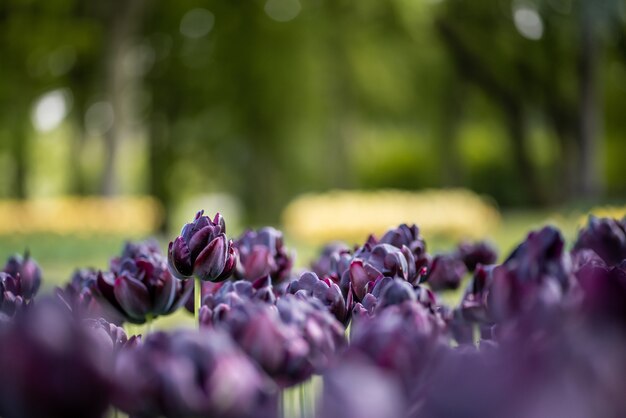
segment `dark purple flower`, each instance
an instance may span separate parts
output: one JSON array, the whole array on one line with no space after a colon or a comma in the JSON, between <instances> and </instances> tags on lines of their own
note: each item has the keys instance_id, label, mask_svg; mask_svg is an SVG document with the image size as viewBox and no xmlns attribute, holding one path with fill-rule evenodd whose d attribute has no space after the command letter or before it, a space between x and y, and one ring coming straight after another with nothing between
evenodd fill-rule
<instances>
[{"instance_id":1,"label":"dark purple flower","mask_svg":"<svg viewBox=\"0 0 626 418\"><path fill-rule=\"evenodd\" d=\"M105 300L98 287L97 281L99 273L93 269L79 269L74 272L69 282L62 288L56 288L56 294L74 314L77 318L92 318L94 319L103 318L107 321L116 324L120 324L124 322L125 316L117 309Z\"/></svg>"},{"instance_id":2,"label":"dark purple flower","mask_svg":"<svg viewBox=\"0 0 626 418\"><path fill-rule=\"evenodd\" d=\"M442 345L446 345L448 341L445 335L445 325L442 320L419 303L411 300L403 303L390 306L371 317L363 316L354 320L351 326L350 348L345 355L348 358L355 355L363 355L380 368L394 374L400 378L406 391L410 392L417 385L421 383L431 362L431 358Z\"/></svg>"},{"instance_id":3,"label":"dark purple flower","mask_svg":"<svg viewBox=\"0 0 626 418\"><path fill-rule=\"evenodd\" d=\"M41 283L41 269L35 260L31 258L28 251L27 251L23 257L16 255L9 258L3 270L4 272L9 274L14 277L19 279L21 291L21 295L26 299L31 299L36 295Z\"/></svg>"},{"instance_id":4,"label":"dark purple flower","mask_svg":"<svg viewBox=\"0 0 626 418\"><path fill-rule=\"evenodd\" d=\"M319 300L314 298L307 298L302 296L285 295L278 300L276 305L282 321L286 324L295 326L308 344L310 349L308 359L316 373L324 371L329 365L338 351L345 343L345 328L327 311Z\"/></svg>"},{"instance_id":5,"label":"dark purple flower","mask_svg":"<svg viewBox=\"0 0 626 418\"><path fill-rule=\"evenodd\" d=\"M111 392L111 379L110 372L113 366L113 354L103 346L55 300L43 299L22 315L16 317L14 322L0 332L0 415L8 417L38 418L43 417L53 418L76 417L99 418L103 417L108 406Z\"/></svg>"},{"instance_id":6,"label":"dark purple flower","mask_svg":"<svg viewBox=\"0 0 626 418\"><path fill-rule=\"evenodd\" d=\"M430 270L427 276L427 281L432 289L436 291L454 289L458 288L463 278L467 272L467 270L463 261L450 254L444 254L435 256L432 262Z\"/></svg>"},{"instance_id":7,"label":"dark purple flower","mask_svg":"<svg viewBox=\"0 0 626 418\"><path fill-rule=\"evenodd\" d=\"M263 372L223 333L212 328L199 331L179 331L169 334L158 332L149 335L142 344L133 349L121 350L118 355L115 370L118 387L115 405L132 416L149 417L188 418L206 416L233 418L256 417L274 417L276 413L276 388Z\"/></svg>"},{"instance_id":8,"label":"dark purple flower","mask_svg":"<svg viewBox=\"0 0 626 418\"><path fill-rule=\"evenodd\" d=\"M406 224L402 224L399 226L389 230L377 241L372 235L368 241L371 243L384 243L392 245L400 249L404 246L408 247L414 257L415 263L415 271L419 273L422 268L428 268L432 259L426 250L426 242L420 234L419 228L414 224L410 226Z\"/></svg>"},{"instance_id":9,"label":"dark purple flower","mask_svg":"<svg viewBox=\"0 0 626 418\"><path fill-rule=\"evenodd\" d=\"M129 244L120 258L113 259L111 263L111 271L98 273L97 282L98 289L105 302L115 309L128 321L134 323L142 323L158 316L171 314L184 304L192 291L193 285L192 281L182 282L174 278L169 271L166 258L150 245ZM132 247L132 251L127 250Z\"/></svg>"},{"instance_id":10,"label":"dark purple flower","mask_svg":"<svg viewBox=\"0 0 626 418\"><path fill-rule=\"evenodd\" d=\"M491 322L487 306L487 297L491 282L493 266L487 266L479 265L477 269L475 270L471 281L468 285L460 304L459 308L461 316L467 321L486 324Z\"/></svg>"},{"instance_id":11,"label":"dark purple flower","mask_svg":"<svg viewBox=\"0 0 626 418\"><path fill-rule=\"evenodd\" d=\"M134 335L129 338L123 328L108 322L104 319L100 318L101 319L85 319L82 324L90 331L96 340L100 342L101 345L106 347L111 350L118 350L124 348L136 347L141 342L141 335Z\"/></svg>"},{"instance_id":12,"label":"dark purple flower","mask_svg":"<svg viewBox=\"0 0 626 418\"><path fill-rule=\"evenodd\" d=\"M0 272L0 312L10 317L30 303L30 299L25 298L21 290L21 284L19 277L15 277L5 272Z\"/></svg>"},{"instance_id":13,"label":"dark purple flower","mask_svg":"<svg viewBox=\"0 0 626 418\"><path fill-rule=\"evenodd\" d=\"M236 253L231 240L227 240L225 233L226 231L224 220L218 212L212 221L209 217L203 215L204 211L199 211L193 222L185 225L182 229L181 233L174 241L169 243L168 258L170 271L179 279L187 279L193 276L205 281L219 282L227 279L234 272L236 265Z\"/></svg>"},{"instance_id":14,"label":"dark purple flower","mask_svg":"<svg viewBox=\"0 0 626 418\"><path fill-rule=\"evenodd\" d=\"M292 280L287 289L287 292L296 295L303 294L309 297L313 297L321 301L339 322L346 323L349 319L349 313L352 306L347 306L346 302L338 285L328 278L321 280L314 272L306 272L301 275L299 279Z\"/></svg>"},{"instance_id":15,"label":"dark purple flower","mask_svg":"<svg viewBox=\"0 0 626 418\"><path fill-rule=\"evenodd\" d=\"M348 271L344 272L341 282L341 287L346 288L350 285L355 296L361 301L367 292L368 286L372 287L378 278L385 277L397 277L407 281L413 284L417 284L421 278L420 273L415 270L415 263L413 255L408 247L397 248L389 244L378 244L373 247L368 243L358 250L355 254Z\"/></svg>"},{"instance_id":16,"label":"dark purple flower","mask_svg":"<svg viewBox=\"0 0 626 418\"><path fill-rule=\"evenodd\" d=\"M322 398L320 404L319 418L404 418L407 410L406 399L402 392L402 388L396 376L372 364L367 358L353 356L344 359L324 374Z\"/></svg>"},{"instance_id":17,"label":"dark purple flower","mask_svg":"<svg viewBox=\"0 0 626 418\"><path fill-rule=\"evenodd\" d=\"M306 341L295 326L285 324L280 318L275 306L257 302L248 301L248 303L238 303L228 306L220 305L217 309L221 309L217 315L208 315L208 306L203 306L201 310L201 326L209 328L217 328L226 331L241 348L270 376L282 387L290 386L306 380L313 373L313 368L308 359L310 348Z\"/></svg>"},{"instance_id":18,"label":"dark purple flower","mask_svg":"<svg viewBox=\"0 0 626 418\"><path fill-rule=\"evenodd\" d=\"M324 246L318 259L314 261L311 265L312 270L321 278L329 277L333 282L338 283L343 273L349 268L352 257L352 251L344 242L334 242Z\"/></svg>"},{"instance_id":19,"label":"dark purple flower","mask_svg":"<svg viewBox=\"0 0 626 418\"><path fill-rule=\"evenodd\" d=\"M568 253L564 249L564 241L559 231L552 227L545 227L540 230L531 232L523 243L515 249L502 265L497 266L493 269L491 282L487 298L490 314L494 319L501 320L513 317L520 314L533 311L539 313L558 304L566 291L570 288L572 279L571 268L571 260Z\"/></svg>"},{"instance_id":20,"label":"dark purple flower","mask_svg":"<svg viewBox=\"0 0 626 418\"><path fill-rule=\"evenodd\" d=\"M239 262L235 271L236 278L252 281L269 275L274 283L278 283L283 281L289 277L293 263L292 257L284 246L282 232L272 227L265 227L256 231L252 230L247 231L234 241L234 247L238 250Z\"/></svg>"},{"instance_id":21,"label":"dark purple flower","mask_svg":"<svg viewBox=\"0 0 626 418\"><path fill-rule=\"evenodd\" d=\"M583 296L582 307L585 312L593 317L593 319L599 319L596 323L600 325L617 324L623 327L626 323L626 260L620 266L612 267L608 267L590 263L581 268L576 274L579 283L582 290Z\"/></svg>"},{"instance_id":22,"label":"dark purple flower","mask_svg":"<svg viewBox=\"0 0 626 418\"><path fill-rule=\"evenodd\" d=\"M458 259L462 260L468 271L473 272L478 264L487 265L494 264L497 260L497 252L494 246L485 241L470 242L466 241L459 244L456 250L455 255Z\"/></svg>"},{"instance_id":23,"label":"dark purple flower","mask_svg":"<svg viewBox=\"0 0 626 418\"><path fill-rule=\"evenodd\" d=\"M592 215L589 218L587 226L579 231L578 237L573 249L576 252L583 249L588 249L592 250L610 266L616 265L626 258L626 220L619 220L608 218L598 218Z\"/></svg>"}]
</instances>

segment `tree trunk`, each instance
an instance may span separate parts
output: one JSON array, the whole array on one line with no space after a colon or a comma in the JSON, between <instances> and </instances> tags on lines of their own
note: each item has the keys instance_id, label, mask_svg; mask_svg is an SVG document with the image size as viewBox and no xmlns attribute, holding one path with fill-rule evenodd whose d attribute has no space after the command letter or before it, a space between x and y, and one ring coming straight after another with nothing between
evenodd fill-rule
<instances>
[{"instance_id":1,"label":"tree trunk","mask_svg":"<svg viewBox=\"0 0 626 418\"><path fill-rule=\"evenodd\" d=\"M164 215L161 225L159 225L159 231L163 233L167 233L169 228L169 216L172 205L172 197L167 182L170 169L171 154L169 145L170 141L169 135L169 124L167 118L161 114L153 115L150 126L148 148L149 158L149 191L152 196L160 201L164 209Z\"/></svg>"},{"instance_id":2,"label":"tree trunk","mask_svg":"<svg viewBox=\"0 0 626 418\"><path fill-rule=\"evenodd\" d=\"M14 176L12 195L18 199L25 199L27 196L26 188L28 168L28 152L27 154L28 129L23 125L15 127L14 131L13 144Z\"/></svg>"},{"instance_id":3,"label":"tree trunk","mask_svg":"<svg viewBox=\"0 0 626 418\"><path fill-rule=\"evenodd\" d=\"M578 118L579 128L580 164L580 196L586 199L595 199L602 193L602 184L599 163L599 153L600 149L599 138L599 95L597 79L597 68L599 43L597 42L594 21L594 10L590 0L583 1L580 13L580 46L578 60L579 102L579 114Z\"/></svg>"},{"instance_id":4,"label":"tree trunk","mask_svg":"<svg viewBox=\"0 0 626 418\"><path fill-rule=\"evenodd\" d=\"M129 86L129 74L124 68L123 63L124 57L132 43L137 32L140 27L148 0L119 0L112 3L113 11L107 26L106 39L105 67L104 82L105 96L112 108L114 121L111 127L104 135L105 147L105 160L102 178L101 191L102 195L114 195L117 191L116 165L118 146L124 131L124 110L127 102L125 91Z\"/></svg>"}]
</instances>

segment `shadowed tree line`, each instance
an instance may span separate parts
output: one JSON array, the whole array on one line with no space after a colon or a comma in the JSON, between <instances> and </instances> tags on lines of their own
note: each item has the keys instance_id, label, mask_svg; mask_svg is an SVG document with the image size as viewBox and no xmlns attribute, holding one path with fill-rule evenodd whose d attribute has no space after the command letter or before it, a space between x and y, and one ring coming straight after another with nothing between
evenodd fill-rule
<instances>
[{"instance_id":1,"label":"shadowed tree line","mask_svg":"<svg viewBox=\"0 0 626 418\"><path fill-rule=\"evenodd\" d=\"M45 93L61 88L69 98L63 139L70 150L63 165L70 173L63 193L114 195L122 191L121 162L127 141L142 136L145 181L138 192L154 194L169 210L183 197L203 192L231 192L243 202L249 222L274 221L284 204L297 193L334 187L349 188L466 186L495 197L502 205L546 205L620 197L626 190L623 180L626 170L618 155L626 152L626 124L619 110L626 102L626 10L619 0L554 0L477 2L466 0L447 0L435 3L406 0L341 0L121 1L50 0L45 2L8 0L0 4L0 151L4 156L2 196L29 198L28 178L36 161L30 151L38 134L32 124L33 106ZM84 158L86 143L95 136L100 144L101 166L91 168Z\"/></svg>"}]
</instances>

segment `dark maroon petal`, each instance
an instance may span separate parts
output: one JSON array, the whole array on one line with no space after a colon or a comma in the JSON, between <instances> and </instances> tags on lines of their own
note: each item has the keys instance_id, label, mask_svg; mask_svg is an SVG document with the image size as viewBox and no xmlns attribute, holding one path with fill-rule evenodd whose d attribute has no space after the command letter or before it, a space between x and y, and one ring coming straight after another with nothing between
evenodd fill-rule
<instances>
[{"instance_id":1,"label":"dark maroon petal","mask_svg":"<svg viewBox=\"0 0 626 418\"><path fill-rule=\"evenodd\" d=\"M195 258L199 255L209 242L213 240L218 233L219 235L219 231L211 225L208 225L193 234L190 238L188 242L188 246L191 260L195 260Z\"/></svg>"},{"instance_id":2,"label":"dark maroon petal","mask_svg":"<svg viewBox=\"0 0 626 418\"><path fill-rule=\"evenodd\" d=\"M191 277L193 274L193 266L189 249L183 238L179 236L172 242L170 242L168 250L168 265L173 275L180 279L185 279Z\"/></svg>"},{"instance_id":3,"label":"dark maroon petal","mask_svg":"<svg viewBox=\"0 0 626 418\"><path fill-rule=\"evenodd\" d=\"M148 290L145 285L138 280L125 275L116 277L114 289L115 296L119 304L125 312L131 322L143 322L146 316L150 311L150 296Z\"/></svg>"},{"instance_id":4,"label":"dark maroon petal","mask_svg":"<svg viewBox=\"0 0 626 418\"><path fill-rule=\"evenodd\" d=\"M161 279L155 284L153 289L154 293L154 302L153 311L156 315L168 313L170 308L175 301L176 293L176 284L181 283L178 282L165 271Z\"/></svg>"},{"instance_id":5,"label":"dark maroon petal","mask_svg":"<svg viewBox=\"0 0 626 418\"><path fill-rule=\"evenodd\" d=\"M273 261L272 255L268 247L260 246L254 246L251 252L247 257L244 263L244 274L246 279L250 280L254 280L267 275L271 272Z\"/></svg>"},{"instance_id":6,"label":"dark maroon petal","mask_svg":"<svg viewBox=\"0 0 626 418\"><path fill-rule=\"evenodd\" d=\"M369 282L372 281L370 277L366 271L361 260L354 260L350 265L349 274L350 272L350 279L353 291L356 296L361 300L364 296L366 292L366 287Z\"/></svg>"},{"instance_id":7,"label":"dark maroon petal","mask_svg":"<svg viewBox=\"0 0 626 418\"><path fill-rule=\"evenodd\" d=\"M222 273L226 265L227 257L227 244L225 234L221 234L209 243L196 259L194 267L194 274L202 280L208 281L212 281L218 278Z\"/></svg>"}]
</instances>

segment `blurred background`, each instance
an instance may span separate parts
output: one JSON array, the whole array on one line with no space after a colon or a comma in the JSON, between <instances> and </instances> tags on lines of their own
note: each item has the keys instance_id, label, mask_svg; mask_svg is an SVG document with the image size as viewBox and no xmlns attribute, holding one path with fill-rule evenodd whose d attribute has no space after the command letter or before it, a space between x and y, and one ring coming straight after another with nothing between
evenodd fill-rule
<instances>
[{"instance_id":1,"label":"blurred background","mask_svg":"<svg viewBox=\"0 0 626 418\"><path fill-rule=\"evenodd\" d=\"M359 226L335 235L365 237L371 222L384 210L386 222L418 222L437 244L439 236L488 236L506 247L522 238L527 229L550 218L573 235L581 215L593 207L625 204L626 190L626 4L623 0L184 0L171 1L143 0L3 0L0 6L0 250L3 256L28 247L54 280L65 280L73 267L93 264L104 269L107 258L120 250L123 239L159 234L167 241L200 208L224 213L233 233L249 225L273 224L284 228L296 247L306 249L318 244L312 223L329 232L360 215ZM462 230L448 224L466 217ZM408 205L417 211L396 211Z\"/></svg>"}]
</instances>

